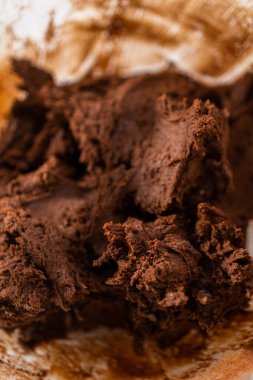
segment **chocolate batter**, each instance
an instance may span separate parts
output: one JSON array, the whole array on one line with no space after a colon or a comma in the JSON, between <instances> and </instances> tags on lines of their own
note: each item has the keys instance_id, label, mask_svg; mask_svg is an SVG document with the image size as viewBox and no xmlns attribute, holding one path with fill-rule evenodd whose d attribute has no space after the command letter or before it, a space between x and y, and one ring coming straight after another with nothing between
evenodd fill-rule
<instances>
[{"instance_id":1,"label":"chocolate batter","mask_svg":"<svg viewBox=\"0 0 253 380\"><path fill-rule=\"evenodd\" d=\"M123 300L124 317L136 334L141 336L150 335L160 342L170 341L181 335L194 324L208 331L234 311L247 307L251 289L252 265L244 244L243 233L214 204L226 209L227 194L232 194L232 170L227 157L228 145L228 113L222 106L232 103L232 89L209 90L176 73L123 80L116 78L97 80L84 80L77 84L60 88L55 86L50 76L24 62L17 62L14 68L23 79L22 87L27 95L25 100L16 102L9 117L9 123L0 141L0 244L1 252L0 285L0 324L4 327L17 327L48 319L55 313L71 310L80 311L85 322L85 313L92 315L92 305L106 303L113 317L113 300Z\"/></svg>"}]
</instances>

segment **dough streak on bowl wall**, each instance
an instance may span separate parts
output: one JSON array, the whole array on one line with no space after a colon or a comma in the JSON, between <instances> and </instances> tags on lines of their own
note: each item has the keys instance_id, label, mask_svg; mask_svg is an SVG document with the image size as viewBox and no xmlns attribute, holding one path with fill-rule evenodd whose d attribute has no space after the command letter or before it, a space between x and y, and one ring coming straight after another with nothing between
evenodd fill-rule
<instances>
[{"instance_id":1,"label":"dough streak on bowl wall","mask_svg":"<svg viewBox=\"0 0 253 380\"><path fill-rule=\"evenodd\" d=\"M167 1L141 0L137 2L130 0L88 0L84 2L79 1L41 0L30 2L26 0L14 0L10 2L0 0L0 32L6 36L1 42L0 55L12 55L27 58L51 71L58 83L73 82L88 74L100 75L117 73L126 76L147 72L159 72L169 67L172 63L197 79L211 85L232 82L251 68L253 59L253 12L252 1L188 0L173 0Z\"/></svg>"}]
</instances>

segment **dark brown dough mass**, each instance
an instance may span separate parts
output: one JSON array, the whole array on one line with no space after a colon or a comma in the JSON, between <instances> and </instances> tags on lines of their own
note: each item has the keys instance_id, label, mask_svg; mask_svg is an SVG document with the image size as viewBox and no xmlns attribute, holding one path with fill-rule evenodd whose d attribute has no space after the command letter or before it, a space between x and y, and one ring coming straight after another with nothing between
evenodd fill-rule
<instances>
[{"instance_id":1,"label":"dark brown dough mass","mask_svg":"<svg viewBox=\"0 0 253 380\"><path fill-rule=\"evenodd\" d=\"M128 79L108 78L97 80L87 79L73 85L61 87L54 86L51 76L23 62L15 62L15 69L23 79L22 89L26 92L26 98L15 103L9 118L9 124L2 135L0 145L0 261L0 325L4 327L17 327L48 319L55 313L73 310L85 324L89 315L96 319L95 315L106 309L112 325L116 303L131 328L140 336L148 335L166 343L180 336L194 324L208 331L232 312L247 307L251 287L252 266L244 244L243 233L217 208L210 205L219 203L225 208L227 194L232 190L232 171L227 157L228 143L228 112L217 108L227 104L228 93L207 89L176 73Z\"/></svg>"},{"instance_id":2,"label":"dark brown dough mass","mask_svg":"<svg viewBox=\"0 0 253 380\"><path fill-rule=\"evenodd\" d=\"M178 322L185 321L196 321L207 330L223 319L225 314L235 308L244 308L247 304L246 288L251 284L251 263L247 252L243 247L244 241L241 230L235 227L219 210L204 203L199 203L197 213L197 219L193 232L191 224L189 233L186 220L176 215L158 217L155 221L145 223L135 218L130 218L123 224L110 222L105 225L105 233L109 242L108 246L103 256L96 261L94 265L102 265L109 261L117 262L117 269L111 278L107 280L108 284L123 290L127 301L131 303L130 313L135 329L140 332L157 334L159 339L166 334L171 335L177 328Z\"/></svg>"},{"instance_id":3,"label":"dark brown dough mass","mask_svg":"<svg viewBox=\"0 0 253 380\"><path fill-rule=\"evenodd\" d=\"M84 284L80 281L79 269L76 263L72 263L70 259L72 248L62 234L47 220L30 216L30 212L18 208L2 207L0 211L1 261L0 270L0 319L2 327L21 326L40 319L53 307L58 307L67 312L78 292L78 297L84 296L88 293Z\"/></svg>"},{"instance_id":4,"label":"dark brown dough mass","mask_svg":"<svg viewBox=\"0 0 253 380\"><path fill-rule=\"evenodd\" d=\"M136 201L142 208L151 213L158 214L168 211L171 206L182 206L184 200L191 204L204 200L216 199L225 194L229 184L231 174L226 155L226 147L228 130L226 121L221 112L207 100L204 104L201 100L196 100L189 107L185 101L174 100L166 96L158 98L156 120L153 128L149 135L144 139L136 161Z\"/></svg>"},{"instance_id":5,"label":"dark brown dough mass","mask_svg":"<svg viewBox=\"0 0 253 380\"><path fill-rule=\"evenodd\" d=\"M194 98L188 88L192 84L181 77L175 78L171 74L166 78L162 78L155 83L149 78L131 80L123 82L113 80L106 85L102 83L95 85L70 88L69 91L57 88L45 87L41 95L46 106L63 115L69 120L69 127L80 150L79 160L86 165L86 172L93 176L121 167L130 174L129 192L133 195L135 204L140 206L144 211L153 214L160 214L176 207L181 207L185 199L191 203L221 198L225 194L230 183L231 173L226 154L228 135L228 128L226 119L221 111L208 101L204 102ZM177 89L175 79L182 80L182 88ZM148 81L152 81L147 92L146 86Z\"/></svg>"}]
</instances>

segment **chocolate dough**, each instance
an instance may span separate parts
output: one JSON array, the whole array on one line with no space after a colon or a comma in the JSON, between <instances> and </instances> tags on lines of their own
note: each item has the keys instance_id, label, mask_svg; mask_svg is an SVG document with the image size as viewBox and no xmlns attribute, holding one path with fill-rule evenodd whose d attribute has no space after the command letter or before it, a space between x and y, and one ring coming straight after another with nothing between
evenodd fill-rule
<instances>
[{"instance_id":1,"label":"chocolate dough","mask_svg":"<svg viewBox=\"0 0 253 380\"><path fill-rule=\"evenodd\" d=\"M1 304L0 308L1 312L1 326L6 327L21 326L40 319L51 308L55 306L67 311L77 293L84 296L88 293L84 283L80 280L79 269L76 263L72 263L70 259L72 248L64 237L49 221L42 218L31 217L31 213L20 208L2 207L0 211L1 260L0 281L1 289L0 293Z\"/></svg>"},{"instance_id":2,"label":"chocolate dough","mask_svg":"<svg viewBox=\"0 0 253 380\"><path fill-rule=\"evenodd\" d=\"M218 322L222 320L227 312L239 307L244 308L247 304L246 288L251 280L251 265L249 257L243 246L244 241L242 231L226 219L221 211L204 203L199 203L197 211L197 219L194 226L190 225L188 230L186 220L178 215L158 217L155 221L145 223L137 218L130 218L124 223L107 223L104 227L109 244L103 256L96 261L94 265L102 265L109 261L117 262L117 268L112 277L107 280L108 284L123 290L126 298L131 304L130 313L135 329L148 334L157 334L160 339L164 334L173 333L177 328L178 322L188 320L197 321L203 328L208 329Z\"/></svg>"},{"instance_id":3,"label":"chocolate dough","mask_svg":"<svg viewBox=\"0 0 253 380\"><path fill-rule=\"evenodd\" d=\"M221 112L207 100L204 104L201 100L195 100L189 108L185 102L175 101L167 96L163 96L158 99L158 109L155 124L150 134L144 141L136 160L137 171L136 176L136 201L142 208L151 213L158 214L168 211L171 206L182 206L184 200L191 204L204 200L216 199L225 194L231 177L230 170L226 157L227 124Z\"/></svg>"},{"instance_id":4,"label":"chocolate dough","mask_svg":"<svg viewBox=\"0 0 253 380\"><path fill-rule=\"evenodd\" d=\"M146 78L129 80L122 83L115 80L108 82L106 88L104 83L99 83L95 86L87 85L65 89L51 89L51 86L45 87L41 95L46 106L62 114L68 119L71 132L78 145L80 152L79 160L86 165L86 171L93 176L97 173L111 171L116 167L122 167L131 177L128 191L134 199L134 203L144 211L153 214L160 214L176 207L182 207L185 199L191 204L206 200L218 199L225 194L231 179L231 174L226 155L228 128L226 119L221 111L208 101L203 102L192 95L191 82L174 74L167 77L158 79L153 83L154 79ZM177 87L176 79L182 86ZM146 86L150 80L150 88ZM167 93L162 95L162 91Z\"/></svg>"},{"instance_id":5,"label":"chocolate dough","mask_svg":"<svg viewBox=\"0 0 253 380\"><path fill-rule=\"evenodd\" d=\"M0 325L4 327L17 327L48 319L61 311L74 310L85 323L88 315L95 319L100 310L109 310L113 320L115 302L123 303L124 317L136 334L153 336L160 341L170 341L181 335L194 323L207 331L232 312L246 307L251 286L252 266L244 245L242 233L220 210L210 205L223 202L231 188L232 172L227 158L228 140L227 112L216 107L208 98L222 106L229 97L218 91L216 97L205 88L176 73L122 80L118 78L88 79L71 86L56 87L49 75L31 66L26 62L15 62L15 69L23 79L22 89L27 93L25 100L15 102L0 144L0 229L1 233L0 304Z\"/></svg>"}]
</instances>

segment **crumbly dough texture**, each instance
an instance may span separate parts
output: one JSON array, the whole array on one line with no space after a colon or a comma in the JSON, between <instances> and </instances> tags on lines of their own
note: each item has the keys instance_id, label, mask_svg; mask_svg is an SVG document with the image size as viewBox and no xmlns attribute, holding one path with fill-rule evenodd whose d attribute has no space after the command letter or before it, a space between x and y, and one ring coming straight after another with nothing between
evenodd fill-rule
<instances>
[{"instance_id":1,"label":"crumbly dough texture","mask_svg":"<svg viewBox=\"0 0 253 380\"><path fill-rule=\"evenodd\" d=\"M106 78L102 80L84 80L74 85L57 88L48 74L32 67L26 62L16 62L13 67L22 78L22 90L27 93L26 99L15 102L0 144L0 248L1 254L0 285L0 326L11 328L48 320L53 313L73 311L85 325L93 307L100 311L106 300L108 310L115 304L115 300L121 300L124 320L137 336L152 336L162 344L174 340L196 325L208 331L233 312L246 307L251 286L252 265L244 244L243 232L227 219L226 215L212 204L222 202L231 188L232 172L227 156L228 142L227 112L219 109L209 98L207 89L176 73L130 79ZM228 99L220 94L220 99Z\"/></svg>"}]
</instances>

